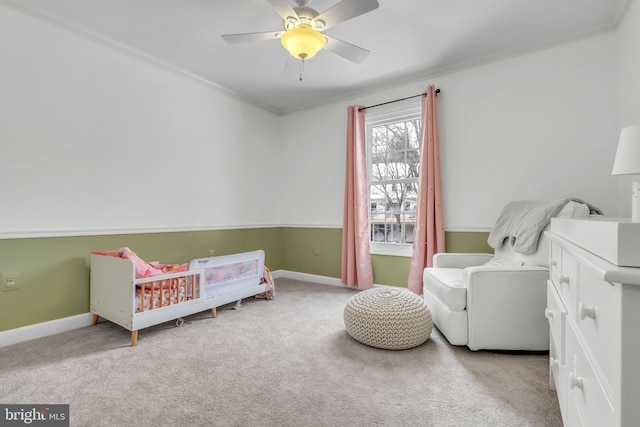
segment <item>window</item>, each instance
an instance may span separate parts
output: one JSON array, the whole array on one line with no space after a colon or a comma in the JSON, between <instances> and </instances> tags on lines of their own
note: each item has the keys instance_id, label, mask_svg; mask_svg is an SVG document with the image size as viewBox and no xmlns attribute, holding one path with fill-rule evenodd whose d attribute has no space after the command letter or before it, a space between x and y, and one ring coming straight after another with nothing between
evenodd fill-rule
<instances>
[{"instance_id":1,"label":"window","mask_svg":"<svg viewBox=\"0 0 640 427\"><path fill-rule=\"evenodd\" d=\"M417 202L420 155L421 126L420 111L418 109L394 114L367 118L368 174L369 202L369 224L372 253L411 256Z\"/></svg>"}]
</instances>

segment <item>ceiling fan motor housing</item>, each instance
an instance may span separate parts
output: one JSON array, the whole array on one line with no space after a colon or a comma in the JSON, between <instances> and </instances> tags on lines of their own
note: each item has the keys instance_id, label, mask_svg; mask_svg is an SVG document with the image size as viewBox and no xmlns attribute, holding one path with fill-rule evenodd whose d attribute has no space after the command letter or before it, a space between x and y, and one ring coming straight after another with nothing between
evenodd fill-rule
<instances>
[{"instance_id":1,"label":"ceiling fan motor housing","mask_svg":"<svg viewBox=\"0 0 640 427\"><path fill-rule=\"evenodd\" d=\"M323 30L325 26L325 22L321 20L314 19L320 14L315 10L306 6L294 7L297 17L288 17L284 21L284 27L286 31L292 28L296 28L301 25L305 24L317 31Z\"/></svg>"}]
</instances>

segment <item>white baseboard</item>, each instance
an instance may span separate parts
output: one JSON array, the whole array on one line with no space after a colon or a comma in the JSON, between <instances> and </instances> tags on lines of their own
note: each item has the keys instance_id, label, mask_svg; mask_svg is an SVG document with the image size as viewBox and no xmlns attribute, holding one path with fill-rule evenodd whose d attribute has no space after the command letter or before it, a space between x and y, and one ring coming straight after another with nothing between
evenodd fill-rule
<instances>
[{"instance_id":1,"label":"white baseboard","mask_svg":"<svg viewBox=\"0 0 640 427\"><path fill-rule=\"evenodd\" d=\"M352 289L356 289L356 288L347 286L340 279L331 277L291 271L285 270L279 270L272 272L273 279L281 278L285 278L320 284L328 285ZM397 288L396 286L380 284L374 284L373 287L386 287Z\"/></svg>"},{"instance_id":2,"label":"white baseboard","mask_svg":"<svg viewBox=\"0 0 640 427\"><path fill-rule=\"evenodd\" d=\"M77 315L35 324L0 332L0 347L7 346L68 331L79 328L92 325L93 313L86 313ZM351 288L342 283L341 279L324 276L285 270L277 270L272 272L273 279L285 278L319 284L328 285L346 288ZM388 285L373 285L376 287Z\"/></svg>"},{"instance_id":3,"label":"white baseboard","mask_svg":"<svg viewBox=\"0 0 640 427\"><path fill-rule=\"evenodd\" d=\"M86 313L77 315L35 324L0 332L0 347L7 346L64 332L75 329L91 325L93 317L93 313Z\"/></svg>"},{"instance_id":4,"label":"white baseboard","mask_svg":"<svg viewBox=\"0 0 640 427\"><path fill-rule=\"evenodd\" d=\"M285 270L279 270L272 272L273 279L281 278L285 278L321 284L343 287L347 288L347 286L342 283L341 279L324 276L317 275L297 272Z\"/></svg>"}]
</instances>

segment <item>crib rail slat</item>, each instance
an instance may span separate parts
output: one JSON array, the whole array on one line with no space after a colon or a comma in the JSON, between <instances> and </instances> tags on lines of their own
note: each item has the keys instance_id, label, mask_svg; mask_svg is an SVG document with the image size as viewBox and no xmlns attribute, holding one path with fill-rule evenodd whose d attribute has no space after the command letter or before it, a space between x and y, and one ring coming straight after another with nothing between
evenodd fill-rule
<instances>
[{"instance_id":1,"label":"crib rail slat","mask_svg":"<svg viewBox=\"0 0 640 427\"><path fill-rule=\"evenodd\" d=\"M201 278L201 272L197 271L186 271L188 272L171 273L167 279L165 276L156 276L151 278L139 279L135 279L135 312L138 313L154 310L178 304L200 298L201 292L200 286Z\"/></svg>"}]
</instances>

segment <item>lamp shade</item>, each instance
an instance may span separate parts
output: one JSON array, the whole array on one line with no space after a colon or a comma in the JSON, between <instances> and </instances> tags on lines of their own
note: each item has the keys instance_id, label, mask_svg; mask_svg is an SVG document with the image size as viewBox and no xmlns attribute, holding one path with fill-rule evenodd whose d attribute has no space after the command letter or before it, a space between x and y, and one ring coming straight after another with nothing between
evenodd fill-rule
<instances>
[{"instance_id":1,"label":"lamp shade","mask_svg":"<svg viewBox=\"0 0 640 427\"><path fill-rule=\"evenodd\" d=\"M291 55L297 59L311 59L326 43L326 38L318 31L307 25L301 25L298 27L287 30L281 37L281 42L283 46Z\"/></svg>"},{"instance_id":2,"label":"lamp shade","mask_svg":"<svg viewBox=\"0 0 640 427\"><path fill-rule=\"evenodd\" d=\"M612 175L640 174L640 126L634 125L622 129L619 140L615 159L612 172Z\"/></svg>"}]
</instances>

